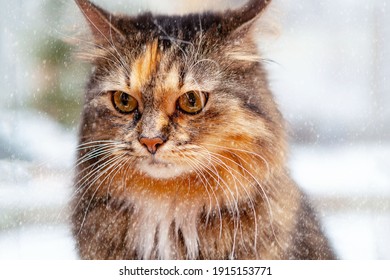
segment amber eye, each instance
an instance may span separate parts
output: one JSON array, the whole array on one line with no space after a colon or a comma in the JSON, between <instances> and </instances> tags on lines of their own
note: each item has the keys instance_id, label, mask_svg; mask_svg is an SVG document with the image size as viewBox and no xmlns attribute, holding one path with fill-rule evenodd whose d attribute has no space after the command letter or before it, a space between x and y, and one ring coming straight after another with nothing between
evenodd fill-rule
<instances>
[{"instance_id":1,"label":"amber eye","mask_svg":"<svg viewBox=\"0 0 390 280\"><path fill-rule=\"evenodd\" d=\"M137 100L130 95L124 92L120 91L116 91L114 92L113 93L112 98L114 106L120 113L127 114L133 113L138 107L138 103Z\"/></svg>"},{"instance_id":2,"label":"amber eye","mask_svg":"<svg viewBox=\"0 0 390 280\"><path fill-rule=\"evenodd\" d=\"M203 92L197 91L190 91L179 97L177 104L178 104L178 108L185 113L194 115L200 113L206 105L208 97L208 94Z\"/></svg>"}]
</instances>

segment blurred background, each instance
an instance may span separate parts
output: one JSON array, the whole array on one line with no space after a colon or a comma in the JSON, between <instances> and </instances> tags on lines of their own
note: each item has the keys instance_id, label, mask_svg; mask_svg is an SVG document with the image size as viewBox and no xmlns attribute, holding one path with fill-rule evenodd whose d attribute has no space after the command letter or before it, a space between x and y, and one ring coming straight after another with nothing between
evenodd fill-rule
<instances>
[{"instance_id":1,"label":"blurred background","mask_svg":"<svg viewBox=\"0 0 390 280\"><path fill-rule=\"evenodd\" d=\"M327 234L341 259L390 259L390 31L389 4L387 0L296 1L274 0L270 12L274 25L280 26L276 35L258 40L270 73L270 82L282 111L289 124L291 145L290 162L291 173L300 186L309 193L319 212ZM72 45L67 44L84 29L82 16L73 1L43 0L0 0L0 249L0 259L78 259L67 219L67 203L72 193L71 182L83 88L90 68L74 58ZM95 3L113 11L135 14L146 9L157 12L174 13L240 6L245 0L182 1L176 0L94 0Z\"/></svg>"}]
</instances>

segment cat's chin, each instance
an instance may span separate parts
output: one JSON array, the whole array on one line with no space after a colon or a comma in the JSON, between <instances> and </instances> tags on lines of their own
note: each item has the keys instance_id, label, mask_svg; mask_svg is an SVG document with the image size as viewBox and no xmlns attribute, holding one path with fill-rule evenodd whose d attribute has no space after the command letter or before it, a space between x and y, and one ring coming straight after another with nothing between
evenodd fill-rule
<instances>
[{"instance_id":1,"label":"cat's chin","mask_svg":"<svg viewBox=\"0 0 390 280\"><path fill-rule=\"evenodd\" d=\"M139 170L146 175L151 177L155 179L170 179L184 175L186 173L191 172L191 170L187 170L187 169L174 164L158 162L149 162L145 161L138 164L138 166Z\"/></svg>"}]
</instances>

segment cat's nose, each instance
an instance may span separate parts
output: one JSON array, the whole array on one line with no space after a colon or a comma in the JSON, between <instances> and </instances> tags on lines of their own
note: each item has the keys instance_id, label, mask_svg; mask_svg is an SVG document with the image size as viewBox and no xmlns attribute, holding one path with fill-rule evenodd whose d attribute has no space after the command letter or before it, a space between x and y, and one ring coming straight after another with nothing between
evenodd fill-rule
<instances>
[{"instance_id":1,"label":"cat's nose","mask_svg":"<svg viewBox=\"0 0 390 280\"><path fill-rule=\"evenodd\" d=\"M159 137L153 138L141 137L139 140L141 144L145 146L151 154L155 154L156 153L158 148L163 144L164 144L164 140L163 139Z\"/></svg>"}]
</instances>

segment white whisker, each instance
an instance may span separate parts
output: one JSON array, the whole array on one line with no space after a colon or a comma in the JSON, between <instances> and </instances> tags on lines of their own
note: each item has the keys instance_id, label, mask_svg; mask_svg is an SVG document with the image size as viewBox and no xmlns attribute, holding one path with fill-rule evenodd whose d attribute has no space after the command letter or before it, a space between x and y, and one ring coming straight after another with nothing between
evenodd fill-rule
<instances>
[{"instance_id":1,"label":"white whisker","mask_svg":"<svg viewBox=\"0 0 390 280\"><path fill-rule=\"evenodd\" d=\"M121 161L125 155L123 154L114 158L107 162L103 168L99 170L100 173L90 184L84 191L82 196L80 198L79 202L83 199L84 195L88 192L92 185L95 189L89 200L89 202L87 206L84 210L84 216L80 226L79 233L80 233L82 229L84 224L92 202L96 194L102 185L105 180L115 171L119 171L114 169L121 163ZM109 173L103 178L99 184L99 185L95 186L95 183L101 179L104 175L104 173L109 171ZM76 207L77 209L77 204Z\"/></svg>"}]
</instances>

